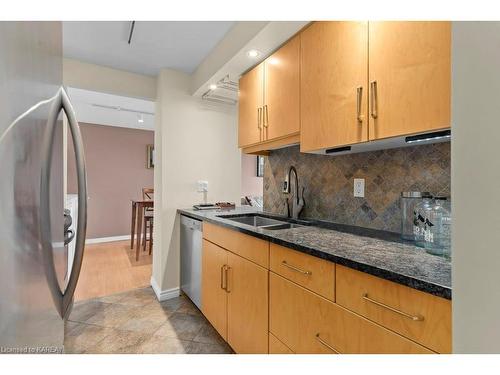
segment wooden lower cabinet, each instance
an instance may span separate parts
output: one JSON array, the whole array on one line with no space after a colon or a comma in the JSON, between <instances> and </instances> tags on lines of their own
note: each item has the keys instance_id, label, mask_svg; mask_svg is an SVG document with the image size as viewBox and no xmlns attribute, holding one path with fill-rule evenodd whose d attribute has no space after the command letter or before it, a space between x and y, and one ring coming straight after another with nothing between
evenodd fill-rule
<instances>
[{"instance_id":1,"label":"wooden lower cabinet","mask_svg":"<svg viewBox=\"0 0 500 375\"><path fill-rule=\"evenodd\" d=\"M451 301L402 285L349 268L337 265L336 287L337 299L338 304L429 348L440 353L451 353Z\"/></svg>"},{"instance_id":2,"label":"wooden lower cabinet","mask_svg":"<svg viewBox=\"0 0 500 375\"><path fill-rule=\"evenodd\" d=\"M294 354L292 350L289 348L272 334L273 333L269 333L269 354Z\"/></svg>"},{"instance_id":3,"label":"wooden lower cabinet","mask_svg":"<svg viewBox=\"0 0 500 375\"><path fill-rule=\"evenodd\" d=\"M268 353L268 270L235 254L228 252L227 298L227 341L236 353Z\"/></svg>"},{"instance_id":4,"label":"wooden lower cabinet","mask_svg":"<svg viewBox=\"0 0 500 375\"><path fill-rule=\"evenodd\" d=\"M295 353L398 353L433 353L430 350L341 307L336 304L297 285L271 272L269 277L270 287L269 330L274 335Z\"/></svg>"},{"instance_id":5,"label":"wooden lower cabinet","mask_svg":"<svg viewBox=\"0 0 500 375\"><path fill-rule=\"evenodd\" d=\"M222 284L223 268L227 263L227 251L212 243L203 239L202 258L202 276L201 299L201 310L205 316L222 337L227 341L227 294Z\"/></svg>"},{"instance_id":6,"label":"wooden lower cabinet","mask_svg":"<svg viewBox=\"0 0 500 375\"><path fill-rule=\"evenodd\" d=\"M202 254L202 301L201 311L222 337L226 340L236 353L268 353L268 303L269 299L268 288L268 270L205 239L204 238Z\"/></svg>"}]
</instances>

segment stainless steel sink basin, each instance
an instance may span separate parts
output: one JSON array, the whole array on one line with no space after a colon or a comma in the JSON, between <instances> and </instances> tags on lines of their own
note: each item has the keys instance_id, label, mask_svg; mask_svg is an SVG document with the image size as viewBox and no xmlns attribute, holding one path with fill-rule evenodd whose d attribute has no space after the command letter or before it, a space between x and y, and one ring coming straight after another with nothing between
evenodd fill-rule
<instances>
[{"instance_id":1,"label":"stainless steel sink basin","mask_svg":"<svg viewBox=\"0 0 500 375\"><path fill-rule=\"evenodd\" d=\"M228 219L235 222L265 229L273 230L288 229L299 227L303 226L301 225L287 222L287 221L275 219L257 215L250 215L228 216L224 216L222 215L217 217Z\"/></svg>"},{"instance_id":2,"label":"stainless steel sink basin","mask_svg":"<svg viewBox=\"0 0 500 375\"><path fill-rule=\"evenodd\" d=\"M280 224L285 223L282 221L273 219L265 217L257 216L238 216L234 217L227 217L226 219L240 223L249 225L257 227Z\"/></svg>"}]
</instances>

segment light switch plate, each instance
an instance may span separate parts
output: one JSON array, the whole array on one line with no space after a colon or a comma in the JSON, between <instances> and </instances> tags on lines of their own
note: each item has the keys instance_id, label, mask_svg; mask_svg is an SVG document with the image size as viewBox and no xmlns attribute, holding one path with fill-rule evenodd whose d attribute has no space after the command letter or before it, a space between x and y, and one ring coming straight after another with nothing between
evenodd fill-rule
<instances>
[{"instance_id":1,"label":"light switch plate","mask_svg":"<svg viewBox=\"0 0 500 375\"><path fill-rule=\"evenodd\" d=\"M208 192L208 181L200 180L198 181L197 182L197 192Z\"/></svg>"},{"instance_id":2,"label":"light switch plate","mask_svg":"<svg viewBox=\"0 0 500 375\"><path fill-rule=\"evenodd\" d=\"M354 178L354 197L364 197L365 181L365 179Z\"/></svg>"}]
</instances>

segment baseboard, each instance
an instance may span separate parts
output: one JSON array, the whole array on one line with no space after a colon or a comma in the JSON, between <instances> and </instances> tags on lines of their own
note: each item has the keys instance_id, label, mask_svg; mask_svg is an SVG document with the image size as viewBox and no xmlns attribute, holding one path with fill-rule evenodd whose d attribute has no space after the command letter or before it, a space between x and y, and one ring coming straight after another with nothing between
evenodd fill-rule
<instances>
[{"instance_id":1,"label":"baseboard","mask_svg":"<svg viewBox=\"0 0 500 375\"><path fill-rule=\"evenodd\" d=\"M156 282L152 276L151 279L151 286L157 297L157 298L160 302L177 297L180 295L180 288L174 288L166 290L161 290Z\"/></svg>"},{"instance_id":2,"label":"baseboard","mask_svg":"<svg viewBox=\"0 0 500 375\"><path fill-rule=\"evenodd\" d=\"M131 236L129 235L123 235L119 236L103 237L99 238L87 239L85 241L86 244L92 244L110 242L119 241L130 240ZM149 240L149 234L145 237ZM133 242L137 241L136 237Z\"/></svg>"},{"instance_id":3,"label":"baseboard","mask_svg":"<svg viewBox=\"0 0 500 375\"><path fill-rule=\"evenodd\" d=\"M86 239L85 243L88 244L92 244L110 242L117 241L130 240L131 236L129 235L121 235L123 236L118 236L104 237L98 238Z\"/></svg>"}]
</instances>

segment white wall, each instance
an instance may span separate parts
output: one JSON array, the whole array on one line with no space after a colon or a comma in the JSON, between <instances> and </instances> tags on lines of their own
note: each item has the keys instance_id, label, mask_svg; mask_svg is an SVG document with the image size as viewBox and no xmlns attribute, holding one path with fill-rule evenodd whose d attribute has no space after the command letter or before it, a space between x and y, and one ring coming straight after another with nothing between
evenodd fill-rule
<instances>
[{"instance_id":1,"label":"white wall","mask_svg":"<svg viewBox=\"0 0 500 375\"><path fill-rule=\"evenodd\" d=\"M241 196L263 196L263 177L256 177L256 170L257 156L253 155L243 154L242 152L241 159Z\"/></svg>"},{"instance_id":2,"label":"white wall","mask_svg":"<svg viewBox=\"0 0 500 375\"><path fill-rule=\"evenodd\" d=\"M500 353L500 160L499 156L500 130L500 22L454 22L452 38L452 119L453 126L452 153L453 252L452 257L453 313L453 352L458 353Z\"/></svg>"},{"instance_id":3,"label":"white wall","mask_svg":"<svg viewBox=\"0 0 500 375\"><path fill-rule=\"evenodd\" d=\"M156 77L138 74L80 61L67 58L63 58L63 82L66 86L94 91L111 94L141 99L152 100L156 99Z\"/></svg>"},{"instance_id":4,"label":"white wall","mask_svg":"<svg viewBox=\"0 0 500 375\"><path fill-rule=\"evenodd\" d=\"M179 256L179 225L176 210L180 208L188 208L202 200L202 195L196 191L196 180L205 180L209 182L208 200L212 202L219 201L228 201L239 202L241 189L241 156L237 144L237 113L235 107L212 104L190 95L191 76L165 68L159 75L156 110L155 148L156 152L155 175L155 229L153 267L153 282L162 292L169 291L174 292L179 286L180 269Z\"/></svg>"}]
</instances>

